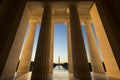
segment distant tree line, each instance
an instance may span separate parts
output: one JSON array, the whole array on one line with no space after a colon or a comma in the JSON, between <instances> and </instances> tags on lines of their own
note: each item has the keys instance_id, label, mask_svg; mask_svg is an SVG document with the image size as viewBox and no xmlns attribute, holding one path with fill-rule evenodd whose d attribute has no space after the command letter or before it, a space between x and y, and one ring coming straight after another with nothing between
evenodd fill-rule
<instances>
[{"instance_id":1,"label":"distant tree line","mask_svg":"<svg viewBox=\"0 0 120 80\"><path fill-rule=\"evenodd\" d=\"M67 70L68 70L68 63L64 63L56 64L58 63L53 63L53 68L54 68L59 65L60 65Z\"/></svg>"}]
</instances>

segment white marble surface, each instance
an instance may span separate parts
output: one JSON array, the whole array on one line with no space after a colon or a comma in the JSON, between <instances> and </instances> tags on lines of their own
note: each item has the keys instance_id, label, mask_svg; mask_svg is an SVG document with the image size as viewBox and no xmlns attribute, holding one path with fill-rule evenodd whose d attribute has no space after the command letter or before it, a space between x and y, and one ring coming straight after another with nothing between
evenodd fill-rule
<instances>
[{"instance_id":1,"label":"white marble surface","mask_svg":"<svg viewBox=\"0 0 120 80\"><path fill-rule=\"evenodd\" d=\"M72 72L70 75L67 71L62 72L60 71L54 71L53 73L52 80L78 80L80 79L76 79L72 76ZM120 80L120 78L110 77L107 76L107 74L97 73L91 73L92 79L93 80ZM13 79L16 80L30 80L31 76L31 72L28 73L20 75L18 75Z\"/></svg>"},{"instance_id":2,"label":"white marble surface","mask_svg":"<svg viewBox=\"0 0 120 80\"><path fill-rule=\"evenodd\" d=\"M53 73L51 77L52 77L52 80L80 80L75 78L74 78L72 73L68 73L68 70L66 70L62 67L55 67L53 71ZM109 76L106 74L108 73L95 73L91 72L91 74L92 80L120 80L120 78L117 78L120 77L120 76L116 75L118 76L116 77L111 76L113 75ZM14 80L32 80L30 79L31 77L31 73L33 72L28 72L30 73L22 74L18 74L20 75L16 74ZM115 72L115 74L116 74L116 73Z\"/></svg>"}]
</instances>

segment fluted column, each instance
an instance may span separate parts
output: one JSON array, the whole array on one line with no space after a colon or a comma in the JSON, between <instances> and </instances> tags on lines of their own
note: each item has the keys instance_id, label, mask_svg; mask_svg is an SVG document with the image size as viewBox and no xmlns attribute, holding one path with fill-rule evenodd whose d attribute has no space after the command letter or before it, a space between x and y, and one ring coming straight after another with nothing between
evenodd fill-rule
<instances>
[{"instance_id":1,"label":"fluted column","mask_svg":"<svg viewBox=\"0 0 120 80\"><path fill-rule=\"evenodd\" d=\"M102 55L106 69L107 73L114 75L114 73L118 73L120 72L119 67L116 60L114 53L116 54L120 53L116 45L116 42L113 40L114 38L110 28L110 23L106 22L109 20L105 18L105 13L101 10L99 8L99 12L98 13L98 9L95 4L94 4L90 11L91 19L93 23L96 34L99 44ZM99 6L100 7L101 7L100 3ZM102 15L102 17L99 16ZM118 55L117 57L119 57ZM114 50L115 49L117 50ZM117 52L114 52L115 51Z\"/></svg>"},{"instance_id":2,"label":"fluted column","mask_svg":"<svg viewBox=\"0 0 120 80\"><path fill-rule=\"evenodd\" d=\"M50 74L53 73L53 53L54 41L54 20L51 25L52 25L51 28L51 34L50 47Z\"/></svg>"},{"instance_id":3,"label":"fluted column","mask_svg":"<svg viewBox=\"0 0 120 80\"><path fill-rule=\"evenodd\" d=\"M18 63L21 50L23 41L24 41L24 38L28 23L28 20L30 15L28 7L27 6L26 8L24 3L18 3L20 4L12 3L14 4L11 4L12 8L7 8L6 12L7 10L6 14L5 12L3 16L5 20L4 22L3 18L1 22L0 20L0 28L3 28L1 29L0 30L0 36L3 38L1 39L0 40L0 80L13 80L13 79L16 69ZM9 4L9 7L11 6ZM2 26L1 24L2 22ZM15 4L17 5L14 5Z\"/></svg>"},{"instance_id":4,"label":"fluted column","mask_svg":"<svg viewBox=\"0 0 120 80\"><path fill-rule=\"evenodd\" d=\"M86 53L83 39L82 35L82 31L80 27L80 23L77 7L73 5L71 6L70 7L70 22L71 36L72 51L73 65L73 75L77 78L79 78L81 80L91 80L91 77L88 63Z\"/></svg>"},{"instance_id":5,"label":"fluted column","mask_svg":"<svg viewBox=\"0 0 120 80\"><path fill-rule=\"evenodd\" d=\"M42 20L40 32L38 43L37 49L36 53L35 60L34 64L33 69L31 80L48 80L49 75L50 61L49 62L50 58L50 49L51 45L50 47L51 33L51 7L46 4L44 7L43 15Z\"/></svg>"},{"instance_id":6,"label":"fluted column","mask_svg":"<svg viewBox=\"0 0 120 80\"><path fill-rule=\"evenodd\" d=\"M89 49L90 59L93 73L94 72L104 72L104 70L100 56L96 42L94 35L94 33L92 29L92 27L90 21L86 21L88 20L84 21L85 26L84 24L84 26L86 31L86 33L88 44Z\"/></svg>"},{"instance_id":7,"label":"fluted column","mask_svg":"<svg viewBox=\"0 0 120 80\"><path fill-rule=\"evenodd\" d=\"M72 47L71 42L71 36L70 32L71 32L70 28L70 24L71 23L67 22L67 35L68 47L68 63L69 73L73 73L73 68L72 55L72 48L71 45Z\"/></svg>"},{"instance_id":8,"label":"fluted column","mask_svg":"<svg viewBox=\"0 0 120 80\"><path fill-rule=\"evenodd\" d=\"M20 74L29 72L29 71L31 60L32 53L34 41L36 28L37 24L37 20L31 20L29 21L30 25L30 28L29 28L25 43L24 42L24 47L22 53L22 54L18 68L17 73L19 73Z\"/></svg>"}]
</instances>

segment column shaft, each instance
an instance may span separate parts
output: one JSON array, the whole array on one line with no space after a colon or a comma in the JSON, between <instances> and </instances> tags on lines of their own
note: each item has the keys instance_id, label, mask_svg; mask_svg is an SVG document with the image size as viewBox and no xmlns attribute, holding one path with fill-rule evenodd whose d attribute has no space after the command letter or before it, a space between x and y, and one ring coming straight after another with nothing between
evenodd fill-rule
<instances>
[{"instance_id":1,"label":"column shaft","mask_svg":"<svg viewBox=\"0 0 120 80\"><path fill-rule=\"evenodd\" d=\"M23 42L24 38L24 34L26 29L25 24L26 26L26 22L29 23L26 21L28 18L28 14L22 18L22 19L25 18L24 23L22 20L21 23L20 22L22 15L25 8L25 3L26 5L25 1L23 2L24 1L18 2L19 1L14 1L14 3L7 3L9 4L4 6L8 7L4 9L7 9L3 11L5 11L3 15L2 16L3 17L5 18L1 18L1 16L0 17L0 36L2 39L0 41L0 80L12 80L14 76L14 74L16 70L17 64L19 59L20 51L22 47L21 43ZM19 24L20 23L20 26Z\"/></svg>"},{"instance_id":2,"label":"column shaft","mask_svg":"<svg viewBox=\"0 0 120 80\"><path fill-rule=\"evenodd\" d=\"M50 60L49 62L50 58L50 47L51 33L51 16L52 18L51 13L51 7L47 5L44 7L44 10L42 19L40 35L39 37L37 49L36 53L35 60L33 68L32 76L31 80L47 80L49 77L49 68Z\"/></svg>"},{"instance_id":3,"label":"column shaft","mask_svg":"<svg viewBox=\"0 0 120 80\"><path fill-rule=\"evenodd\" d=\"M80 23L77 7L73 5L71 6L70 7L70 22L71 36L72 50L73 65L73 74L75 77L80 79L81 80L91 80L90 72L88 63L86 53L83 39L82 35L82 31L80 27Z\"/></svg>"},{"instance_id":4,"label":"column shaft","mask_svg":"<svg viewBox=\"0 0 120 80\"><path fill-rule=\"evenodd\" d=\"M37 24L37 21L35 20L30 20L30 27L28 31L28 32L25 43L24 42L24 47L22 53L22 54L18 68L17 73L21 73L20 74L29 72L29 71L31 60L32 53L34 41L36 28Z\"/></svg>"},{"instance_id":5,"label":"column shaft","mask_svg":"<svg viewBox=\"0 0 120 80\"><path fill-rule=\"evenodd\" d=\"M91 23L88 21L83 22L85 23L85 27L84 25L86 32L86 33L88 44L89 49L90 59L92 67L93 72L104 72L104 70L100 56L96 42L92 28Z\"/></svg>"},{"instance_id":6,"label":"column shaft","mask_svg":"<svg viewBox=\"0 0 120 80\"><path fill-rule=\"evenodd\" d=\"M70 27L70 23L68 21L67 26L67 35L68 47L68 65L69 73L73 73L73 68L72 55L72 49L71 40L71 36L70 31L71 33Z\"/></svg>"},{"instance_id":7,"label":"column shaft","mask_svg":"<svg viewBox=\"0 0 120 80\"><path fill-rule=\"evenodd\" d=\"M51 30L51 34L50 47L50 74L53 73L53 53L54 41L54 22L52 22Z\"/></svg>"},{"instance_id":8,"label":"column shaft","mask_svg":"<svg viewBox=\"0 0 120 80\"><path fill-rule=\"evenodd\" d=\"M92 21L94 25L94 27L96 34L100 47L102 55L105 65L107 73L113 73L111 74L119 72L119 67L115 58L115 55L113 54L118 54L119 50L117 46L115 46L116 44L115 40L114 42L113 34L111 32L110 27L105 17L106 16L103 16L100 18L96 5L94 4L92 8L91 9L90 13ZM105 15L104 12L101 12L102 10L101 11L99 8L101 14L100 15L103 14L101 15ZM101 18L103 18L104 26L103 25L102 20L101 22ZM116 50L112 49L115 48L116 48ZM100 4L99 7L101 6Z\"/></svg>"}]
</instances>

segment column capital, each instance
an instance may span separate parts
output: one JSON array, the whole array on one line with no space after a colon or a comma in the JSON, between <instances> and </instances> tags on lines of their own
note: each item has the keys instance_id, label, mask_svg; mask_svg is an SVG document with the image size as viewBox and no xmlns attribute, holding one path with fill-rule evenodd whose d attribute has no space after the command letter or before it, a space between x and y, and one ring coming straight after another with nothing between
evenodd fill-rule
<instances>
[{"instance_id":1,"label":"column capital","mask_svg":"<svg viewBox=\"0 0 120 80\"><path fill-rule=\"evenodd\" d=\"M48 2L45 2L43 5L43 7L48 7L52 8L52 4Z\"/></svg>"},{"instance_id":2,"label":"column capital","mask_svg":"<svg viewBox=\"0 0 120 80\"><path fill-rule=\"evenodd\" d=\"M84 23L92 23L92 21L90 20L84 20Z\"/></svg>"},{"instance_id":3,"label":"column capital","mask_svg":"<svg viewBox=\"0 0 120 80\"><path fill-rule=\"evenodd\" d=\"M30 18L29 23L39 23L41 21L39 19L33 18L35 19L31 19Z\"/></svg>"},{"instance_id":4,"label":"column capital","mask_svg":"<svg viewBox=\"0 0 120 80\"><path fill-rule=\"evenodd\" d=\"M70 27L70 21L66 21L64 24L68 27L68 24Z\"/></svg>"},{"instance_id":5,"label":"column capital","mask_svg":"<svg viewBox=\"0 0 120 80\"><path fill-rule=\"evenodd\" d=\"M83 23L84 26L86 23L92 23L92 21L88 19L82 19L80 20L82 24Z\"/></svg>"},{"instance_id":6,"label":"column capital","mask_svg":"<svg viewBox=\"0 0 120 80\"><path fill-rule=\"evenodd\" d=\"M55 23L55 22L54 18L51 22L54 23Z\"/></svg>"},{"instance_id":7,"label":"column capital","mask_svg":"<svg viewBox=\"0 0 120 80\"><path fill-rule=\"evenodd\" d=\"M73 2L70 2L69 5L69 7L76 6L77 8L77 3Z\"/></svg>"}]
</instances>

